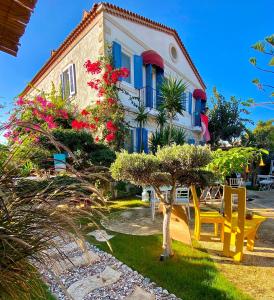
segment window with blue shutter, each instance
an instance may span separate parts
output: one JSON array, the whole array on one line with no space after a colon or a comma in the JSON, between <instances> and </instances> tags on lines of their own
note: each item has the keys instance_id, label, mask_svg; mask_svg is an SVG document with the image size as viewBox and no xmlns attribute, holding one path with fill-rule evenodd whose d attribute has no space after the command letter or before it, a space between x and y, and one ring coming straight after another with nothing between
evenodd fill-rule
<instances>
[{"instance_id":1,"label":"window with blue shutter","mask_svg":"<svg viewBox=\"0 0 274 300\"><path fill-rule=\"evenodd\" d=\"M143 64L143 60L142 56L136 55L134 55L134 87L137 89L142 89L143 87L143 69L142 71Z\"/></svg>"},{"instance_id":2,"label":"window with blue shutter","mask_svg":"<svg viewBox=\"0 0 274 300\"><path fill-rule=\"evenodd\" d=\"M160 90L164 77L164 70L160 69L162 68L157 68L156 71L156 108L159 108L162 102L162 98L161 95Z\"/></svg>"},{"instance_id":3,"label":"window with blue shutter","mask_svg":"<svg viewBox=\"0 0 274 300\"><path fill-rule=\"evenodd\" d=\"M136 151L139 152L143 152L148 153L148 130L146 128L142 128L142 131L140 127L136 128ZM142 136L142 146L141 143L141 134Z\"/></svg>"},{"instance_id":4,"label":"window with blue shutter","mask_svg":"<svg viewBox=\"0 0 274 300\"><path fill-rule=\"evenodd\" d=\"M181 98L182 108L185 112L186 110L186 99L187 95L184 91L184 93L182 93Z\"/></svg>"},{"instance_id":5,"label":"window with blue shutter","mask_svg":"<svg viewBox=\"0 0 274 300\"><path fill-rule=\"evenodd\" d=\"M192 93L190 92L188 93L189 97L188 110L189 114L192 114Z\"/></svg>"},{"instance_id":6,"label":"window with blue shutter","mask_svg":"<svg viewBox=\"0 0 274 300\"><path fill-rule=\"evenodd\" d=\"M112 48L113 62L114 68L120 68L122 65L122 54L121 45L118 43L114 41L113 42Z\"/></svg>"},{"instance_id":7,"label":"window with blue shutter","mask_svg":"<svg viewBox=\"0 0 274 300\"><path fill-rule=\"evenodd\" d=\"M153 96L152 79L152 66L151 64L147 64L146 67L146 107L152 108L153 106Z\"/></svg>"},{"instance_id":8,"label":"window with blue shutter","mask_svg":"<svg viewBox=\"0 0 274 300\"><path fill-rule=\"evenodd\" d=\"M130 129L127 136L126 135L125 142L125 149L130 153L134 152L134 130L132 129Z\"/></svg>"}]
</instances>

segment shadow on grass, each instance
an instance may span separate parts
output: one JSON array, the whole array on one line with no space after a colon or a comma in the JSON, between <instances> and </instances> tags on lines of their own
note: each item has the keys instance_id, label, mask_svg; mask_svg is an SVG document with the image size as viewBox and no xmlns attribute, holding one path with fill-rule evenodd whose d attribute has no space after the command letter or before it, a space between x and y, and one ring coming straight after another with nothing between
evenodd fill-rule
<instances>
[{"instance_id":1,"label":"shadow on grass","mask_svg":"<svg viewBox=\"0 0 274 300\"><path fill-rule=\"evenodd\" d=\"M170 292L183 299L195 300L200 299L234 299L232 300L251 299L251 298L243 294L237 289L219 272L214 263L207 253L201 251L178 242L173 242L174 257L164 262L159 262L159 257L161 253L162 238L158 235L150 236L136 236L114 233L115 237L110 241L113 249L113 255L126 264L139 272L143 275L148 277L159 285L166 289ZM89 241L105 251L110 252L106 243L100 243L89 237Z\"/></svg>"}]
</instances>

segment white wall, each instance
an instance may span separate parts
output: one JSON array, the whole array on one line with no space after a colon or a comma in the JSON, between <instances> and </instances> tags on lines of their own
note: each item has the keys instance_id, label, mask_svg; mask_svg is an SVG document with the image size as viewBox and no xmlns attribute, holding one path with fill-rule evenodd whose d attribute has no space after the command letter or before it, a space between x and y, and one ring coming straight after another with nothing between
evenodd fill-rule
<instances>
[{"instance_id":1,"label":"white wall","mask_svg":"<svg viewBox=\"0 0 274 300\"><path fill-rule=\"evenodd\" d=\"M165 74L182 79L189 85L187 91L193 92L194 88L202 88L196 76L191 68L179 46L173 36L139 24L105 13L104 15L105 37L107 43L111 45L112 41L117 41L126 51L132 55L136 54L139 55L144 51L152 49L159 53L164 60L165 68ZM178 115L174 125L180 126L187 130L188 135L191 139L193 136L191 130L193 129L191 116L188 112L188 104L187 102L185 116ZM120 98L127 109L134 111L131 104L128 100L127 96L120 94ZM170 55L170 45L174 45L177 50L178 57L175 63ZM138 96L138 91L134 89L133 85L131 86L121 83L121 86L129 91L133 95ZM155 123L152 117L156 115L156 110L152 109L150 112L152 116L148 129L155 130ZM194 98L193 103L192 111L194 111Z\"/></svg>"}]
</instances>

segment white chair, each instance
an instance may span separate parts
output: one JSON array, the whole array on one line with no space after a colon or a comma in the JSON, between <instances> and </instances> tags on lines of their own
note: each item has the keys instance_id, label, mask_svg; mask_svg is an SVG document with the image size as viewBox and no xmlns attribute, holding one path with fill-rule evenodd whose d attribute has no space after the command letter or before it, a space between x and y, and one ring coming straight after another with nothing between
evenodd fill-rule
<instances>
[{"instance_id":1,"label":"white chair","mask_svg":"<svg viewBox=\"0 0 274 300\"><path fill-rule=\"evenodd\" d=\"M229 178L229 185L232 187L236 188L244 185L244 183L243 178Z\"/></svg>"},{"instance_id":2,"label":"white chair","mask_svg":"<svg viewBox=\"0 0 274 300\"><path fill-rule=\"evenodd\" d=\"M177 205L182 205L182 204L186 206L187 210L187 212L189 220L191 219L190 214L190 209L189 192L189 188L187 187L176 188L176 199L174 204Z\"/></svg>"}]
</instances>

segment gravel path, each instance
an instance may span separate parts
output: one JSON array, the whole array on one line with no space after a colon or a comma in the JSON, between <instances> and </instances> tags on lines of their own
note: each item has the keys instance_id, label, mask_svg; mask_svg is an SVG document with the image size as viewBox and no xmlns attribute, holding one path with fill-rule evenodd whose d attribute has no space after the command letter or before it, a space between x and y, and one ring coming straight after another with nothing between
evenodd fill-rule
<instances>
[{"instance_id":1,"label":"gravel path","mask_svg":"<svg viewBox=\"0 0 274 300\"><path fill-rule=\"evenodd\" d=\"M143 277L143 276L118 260L113 256L103 251L92 245L85 243L88 250L88 256L84 255L82 251L77 247L75 241L63 246L63 250L69 259L65 260L60 259L57 252L51 251L50 256L55 259L49 264L48 268L37 266L49 287L51 292L59 299L66 300L70 299L77 300L112 300L117 299L136 300L140 299L145 300L159 299L174 300L179 298L158 286L148 278Z\"/></svg>"}]
</instances>

